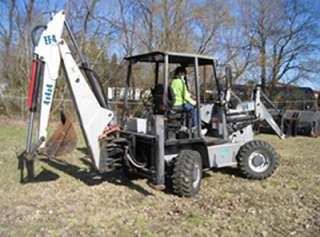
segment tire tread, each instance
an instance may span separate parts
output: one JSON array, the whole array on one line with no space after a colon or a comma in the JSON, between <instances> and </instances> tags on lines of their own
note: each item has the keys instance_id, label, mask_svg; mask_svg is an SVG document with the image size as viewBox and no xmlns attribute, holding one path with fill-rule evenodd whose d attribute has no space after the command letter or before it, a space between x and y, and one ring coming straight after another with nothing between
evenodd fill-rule
<instances>
[{"instance_id":1,"label":"tire tread","mask_svg":"<svg viewBox=\"0 0 320 237\"><path fill-rule=\"evenodd\" d=\"M199 190L199 188L194 189L192 183L193 183L192 176L192 170L195 164L199 163L201 170L202 168L201 156L199 152L192 150L182 150L176 159L175 157L172 177L172 185L173 191L174 193L180 195L178 196L183 196L190 197L195 195Z\"/></svg>"},{"instance_id":2,"label":"tire tread","mask_svg":"<svg viewBox=\"0 0 320 237\"><path fill-rule=\"evenodd\" d=\"M271 176L277 168L279 164L279 156L273 147L268 143L264 141L258 140L254 140L245 144L241 147L237 157L238 159L240 169L242 174L247 178L252 179L256 179L260 180L265 179ZM261 149L266 151L269 152L271 157L272 161L271 167L269 168L264 172L260 174L258 174L253 171L249 168L247 164L247 160L250 154L257 149Z\"/></svg>"}]
</instances>

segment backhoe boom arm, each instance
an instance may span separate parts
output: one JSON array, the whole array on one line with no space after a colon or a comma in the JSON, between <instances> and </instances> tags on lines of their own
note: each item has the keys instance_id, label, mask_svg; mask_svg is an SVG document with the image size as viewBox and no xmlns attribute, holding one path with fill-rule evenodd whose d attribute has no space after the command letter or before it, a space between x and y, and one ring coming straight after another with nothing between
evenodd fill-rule
<instances>
[{"instance_id":1,"label":"backhoe boom arm","mask_svg":"<svg viewBox=\"0 0 320 237\"><path fill-rule=\"evenodd\" d=\"M66 74L66 81L69 87L76 110L82 131L93 161L95 167L98 171L100 167L100 144L99 137L103 132L105 128L109 125L113 118L113 112L107 108L105 100L102 96L102 89L96 85L96 78L86 78L83 74L73 56L71 51L66 42L62 37L64 28L67 27L67 32L71 37L73 44L75 39L66 21L64 12L60 11L52 17L51 21L47 25L42 33L34 50L34 57L43 63L43 72L41 76L41 89L38 98L32 95L32 101L40 104L39 125L37 129L37 135L36 142L32 145L34 114L38 111L30 108L30 114L27 144L27 155L31 160L34 155L30 153L35 148L34 144L37 144L37 147L44 148L45 144L48 140L48 134L47 129L56 85L56 81L59 77L60 66Z\"/></svg>"}]
</instances>

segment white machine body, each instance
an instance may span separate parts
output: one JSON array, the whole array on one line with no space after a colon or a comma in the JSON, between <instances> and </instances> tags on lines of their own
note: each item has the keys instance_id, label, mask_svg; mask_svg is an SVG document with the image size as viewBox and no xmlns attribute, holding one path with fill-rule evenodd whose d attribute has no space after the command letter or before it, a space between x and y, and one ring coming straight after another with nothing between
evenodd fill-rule
<instances>
[{"instance_id":1,"label":"white machine body","mask_svg":"<svg viewBox=\"0 0 320 237\"><path fill-rule=\"evenodd\" d=\"M91 152L95 167L99 170L100 164L100 148L99 137L103 132L104 129L109 125L113 118L113 112L100 106L87 81L80 70L68 46L62 37L65 21L65 15L63 11L61 11L53 16L51 21L47 24L47 28L42 33L39 39L39 42L34 51L45 64L42 86L40 117L38 136L38 140L43 137L45 142L47 138L47 131L49 116L52 105L56 82L59 76L59 70L62 62L67 78L67 82L70 88L80 122L88 147ZM44 146L44 141L41 146Z\"/></svg>"}]
</instances>

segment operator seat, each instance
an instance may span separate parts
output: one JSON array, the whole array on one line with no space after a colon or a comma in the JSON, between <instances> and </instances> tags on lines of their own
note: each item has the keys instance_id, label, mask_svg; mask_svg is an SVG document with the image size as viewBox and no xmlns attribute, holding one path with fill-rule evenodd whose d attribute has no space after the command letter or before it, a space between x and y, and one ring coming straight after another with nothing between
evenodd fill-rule
<instances>
[{"instance_id":1,"label":"operator seat","mask_svg":"<svg viewBox=\"0 0 320 237\"><path fill-rule=\"evenodd\" d=\"M181 127L185 126L183 127L191 128L191 112L186 110L181 106L174 106L175 99L175 95L170 87L168 87L168 95L166 99L167 105L164 105L163 101L164 93L164 88L163 84L157 84L153 90L152 90L154 109L154 113L157 114L163 114L166 116L167 120L167 128L170 133L170 131L177 132Z\"/></svg>"},{"instance_id":2,"label":"operator seat","mask_svg":"<svg viewBox=\"0 0 320 237\"><path fill-rule=\"evenodd\" d=\"M153 103L154 107L154 113L157 114L165 114L172 105L172 102L168 99L170 98L165 99L167 100L167 106L163 103L164 91L164 86L161 84L157 84L152 90Z\"/></svg>"},{"instance_id":3,"label":"operator seat","mask_svg":"<svg viewBox=\"0 0 320 237\"><path fill-rule=\"evenodd\" d=\"M182 106L174 106L175 98L175 96L170 86L168 88L168 95L166 99L166 106L163 102L164 94L164 85L162 84L157 84L153 90L152 91L153 100L154 108L154 113L157 114L165 114L171 116L178 114L182 114L188 111L184 110Z\"/></svg>"}]
</instances>

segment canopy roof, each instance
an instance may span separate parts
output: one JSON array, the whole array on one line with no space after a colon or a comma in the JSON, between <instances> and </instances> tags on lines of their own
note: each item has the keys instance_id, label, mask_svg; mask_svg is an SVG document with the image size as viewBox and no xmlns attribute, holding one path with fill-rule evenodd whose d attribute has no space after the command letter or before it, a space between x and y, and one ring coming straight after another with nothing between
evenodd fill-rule
<instances>
[{"instance_id":1,"label":"canopy roof","mask_svg":"<svg viewBox=\"0 0 320 237\"><path fill-rule=\"evenodd\" d=\"M209 56L194 54L183 53L171 52L166 52L154 51L156 52L151 52L128 57L124 58L132 63L140 62L151 63L164 63L165 58L165 54L169 56L169 63L172 64L182 64L188 66L193 65L194 63L195 58L198 58L198 64L201 65L212 65L213 63L214 58Z\"/></svg>"}]
</instances>

